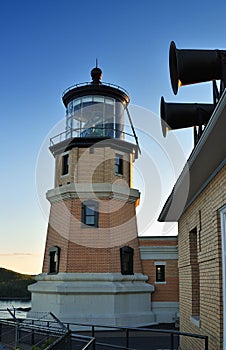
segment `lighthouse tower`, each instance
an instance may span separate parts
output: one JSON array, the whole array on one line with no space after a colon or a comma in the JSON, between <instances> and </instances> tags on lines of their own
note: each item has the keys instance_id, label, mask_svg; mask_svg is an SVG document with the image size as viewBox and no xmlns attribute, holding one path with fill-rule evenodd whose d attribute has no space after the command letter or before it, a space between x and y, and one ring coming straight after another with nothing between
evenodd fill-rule
<instances>
[{"instance_id":1,"label":"lighthouse tower","mask_svg":"<svg viewBox=\"0 0 226 350\"><path fill-rule=\"evenodd\" d=\"M116 86L101 82L102 71L96 66L91 72L92 82L77 85L66 90L62 97L66 112L66 130L52 139L50 149L55 159L55 187L47 192L47 198L51 204L42 273L36 277L37 282L29 287L32 294L32 307L29 317L39 312L53 312L61 321L92 324L139 326L151 324L154 318L151 308L151 293L154 288L147 282L147 276L143 275L139 252L136 213L136 207L139 202L140 192L132 187L132 178L133 162L138 158L138 146L126 128L124 120L129 100L127 92Z\"/></svg>"}]
</instances>

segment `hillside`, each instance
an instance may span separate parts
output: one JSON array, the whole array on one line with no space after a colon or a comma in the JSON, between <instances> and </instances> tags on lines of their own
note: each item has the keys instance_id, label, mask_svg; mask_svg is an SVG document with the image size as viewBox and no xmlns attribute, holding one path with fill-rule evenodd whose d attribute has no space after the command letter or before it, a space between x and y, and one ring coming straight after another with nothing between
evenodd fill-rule
<instances>
[{"instance_id":1,"label":"hillside","mask_svg":"<svg viewBox=\"0 0 226 350\"><path fill-rule=\"evenodd\" d=\"M2 268L0 268L0 299L3 298L31 298L30 294L27 289L27 286L35 282L34 276L31 275L21 274L17 272L9 270Z\"/></svg>"}]
</instances>

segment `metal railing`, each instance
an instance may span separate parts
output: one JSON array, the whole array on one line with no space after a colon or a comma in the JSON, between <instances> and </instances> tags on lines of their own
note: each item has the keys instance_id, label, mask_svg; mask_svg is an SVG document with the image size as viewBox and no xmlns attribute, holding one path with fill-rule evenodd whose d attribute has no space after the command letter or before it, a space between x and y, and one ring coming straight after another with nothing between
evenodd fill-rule
<instances>
[{"instance_id":1,"label":"metal railing","mask_svg":"<svg viewBox=\"0 0 226 350\"><path fill-rule=\"evenodd\" d=\"M15 348L24 343L31 346L42 346L51 339L51 343L44 349L49 350L51 349L56 350L77 349L79 344L79 349L83 350L88 349L92 350L107 349L118 349L135 350L139 348L133 348L135 340L142 339L142 346L138 349L156 349L160 346L158 342L164 338L164 348L166 345L168 350L174 350L178 347L180 337L186 337L199 339L203 341L203 350L208 350L208 336L204 335L196 334L169 329L148 328L122 327L86 324L80 323L61 323L55 316L51 314L53 320L33 319L15 320L11 321L7 320L0 320L0 344L7 345L7 349ZM143 345L145 340L146 347Z\"/></svg>"},{"instance_id":2,"label":"metal railing","mask_svg":"<svg viewBox=\"0 0 226 350\"><path fill-rule=\"evenodd\" d=\"M91 327L92 337L96 339L95 345L100 347L104 346L110 348L118 349L137 350L133 348L130 348L131 344L131 334L136 332L138 333L145 332L149 333L168 334L170 339L169 346L168 350L175 350L174 346L176 345L175 338L178 342L180 336L194 338L203 340L203 350L208 350L208 336L204 335L196 334L185 332L181 332L176 330L156 329L157 328L129 327L108 326L100 325L93 325L74 323L68 323L67 326L69 328L72 326ZM105 329L109 331L111 329L112 331L116 330L123 331L125 338L125 346L119 346L119 345L100 342L98 340L97 333L100 332L100 329L103 330Z\"/></svg>"},{"instance_id":3,"label":"metal railing","mask_svg":"<svg viewBox=\"0 0 226 350\"><path fill-rule=\"evenodd\" d=\"M81 83L75 84L69 87L62 93L62 97L68 92L73 89L80 87L89 85L93 85L93 83L91 82L85 82ZM107 86L112 87L119 90L124 92L127 96L129 96L128 92L123 88L117 85L111 83L101 82L100 86Z\"/></svg>"},{"instance_id":4,"label":"metal railing","mask_svg":"<svg viewBox=\"0 0 226 350\"><path fill-rule=\"evenodd\" d=\"M0 320L0 348L11 349L28 349L56 350L62 350L78 348L78 344L80 349L91 349L95 349L95 338L93 337L82 335L77 334L69 329L64 330L56 328L57 322L46 322L46 326L40 325L40 321L37 320L38 324L36 326L34 319L31 324L26 324L26 323L7 320ZM52 324L52 323L54 323L54 328Z\"/></svg>"},{"instance_id":5,"label":"metal railing","mask_svg":"<svg viewBox=\"0 0 226 350\"><path fill-rule=\"evenodd\" d=\"M112 138L121 139L121 137L112 136L109 135L114 134L120 133L120 136L123 135L123 139L126 138L132 138L133 141L135 139L134 135L131 134L123 131L112 128L97 127L93 126L95 127L90 127L89 129L85 128L79 128L69 129L58 134L50 138L50 146L54 146L56 144L68 139L68 140L73 137L77 137L81 138L88 137L107 137ZM99 135L98 133L99 130Z\"/></svg>"},{"instance_id":6,"label":"metal railing","mask_svg":"<svg viewBox=\"0 0 226 350\"><path fill-rule=\"evenodd\" d=\"M20 322L5 320L0 320L0 343L8 349L14 349L26 347L37 347L37 348L41 347L44 349L49 348L50 345L55 344L71 334L69 330L63 332L58 329L49 329L45 327L28 324L27 325Z\"/></svg>"}]
</instances>

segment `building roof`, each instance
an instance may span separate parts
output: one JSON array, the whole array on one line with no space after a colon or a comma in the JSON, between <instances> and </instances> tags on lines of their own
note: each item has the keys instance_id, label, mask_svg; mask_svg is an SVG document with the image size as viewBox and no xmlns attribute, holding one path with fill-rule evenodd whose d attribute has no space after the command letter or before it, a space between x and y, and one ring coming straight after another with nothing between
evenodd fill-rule
<instances>
[{"instance_id":1,"label":"building roof","mask_svg":"<svg viewBox=\"0 0 226 350\"><path fill-rule=\"evenodd\" d=\"M164 206L159 216L158 220L168 222L178 221L184 212L222 168L226 162L226 91L224 91L207 125L204 130L199 142L193 150L179 177L176 182L173 189Z\"/></svg>"}]
</instances>

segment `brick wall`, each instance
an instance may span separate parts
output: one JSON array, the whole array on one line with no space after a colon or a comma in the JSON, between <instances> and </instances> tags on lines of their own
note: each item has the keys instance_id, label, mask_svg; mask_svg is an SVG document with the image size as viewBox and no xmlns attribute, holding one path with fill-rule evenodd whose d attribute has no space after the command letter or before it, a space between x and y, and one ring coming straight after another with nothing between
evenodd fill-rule
<instances>
[{"instance_id":1,"label":"brick wall","mask_svg":"<svg viewBox=\"0 0 226 350\"><path fill-rule=\"evenodd\" d=\"M141 237L139 238L140 246L153 246L172 247L177 247L178 243L178 241L177 236L173 237L161 236L162 237L156 236L151 236L146 237Z\"/></svg>"},{"instance_id":2,"label":"brick wall","mask_svg":"<svg viewBox=\"0 0 226 350\"><path fill-rule=\"evenodd\" d=\"M99 224L98 228L88 227L81 226L82 202L78 199L69 199L52 203L47 234L46 247L43 268L43 272L48 272L49 260L48 250L52 246L59 246L61 249L61 254L59 272L121 272L120 261L120 247L128 245L134 249L134 272L141 273L141 266L138 246L136 216L135 207L134 203L125 202L124 204L120 203L120 209L116 210L118 205L118 201L114 199L108 200L107 199L99 200Z\"/></svg>"},{"instance_id":3,"label":"brick wall","mask_svg":"<svg viewBox=\"0 0 226 350\"><path fill-rule=\"evenodd\" d=\"M120 272L120 247L128 245L134 248L134 272L141 272L141 267L137 236L137 229L135 203L131 203L130 201L110 198L102 198L99 196L94 200L99 203L98 212L98 228L81 225L82 219L82 202L79 198L63 199L51 203L51 208L46 243L46 247L43 265L43 272L48 272L49 266L49 248L53 246L59 246L61 249L59 272ZM123 152L115 150L111 147L104 145L101 148L100 144L87 148L74 147L69 151L55 156L55 187L63 186L72 183L115 183L118 185L128 187L131 181L131 173L132 163L130 163L131 155L127 152ZM123 157L123 175L115 175L115 157L116 153ZM69 170L67 174L62 176L62 158L65 154L69 154ZM90 197L92 200L92 193Z\"/></svg>"},{"instance_id":4,"label":"brick wall","mask_svg":"<svg viewBox=\"0 0 226 350\"><path fill-rule=\"evenodd\" d=\"M82 216L82 200L75 198L66 199L62 197L52 201L48 228L43 266L43 272L48 273L49 269L49 248L56 246L60 247L59 272L84 273L121 273L120 248L127 245L134 249L134 273L145 273L149 278L148 283L155 285L155 291L152 295L152 301L161 302L178 302L178 275L177 258L162 259L160 255L157 259L141 260L139 245L169 248L177 246L177 237L169 239L165 238L146 239L142 237L138 241L135 203L126 199L106 198L98 194L98 198L94 198L98 203L99 220L97 228L81 226ZM55 187L63 186L69 183L102 183L115 183L126 187L131 186L131 173L132 163L130 162L131 154L125 152L121 153L123 157L123 175L119 176L115 174L115 154L119 152L110 147L96 147L92 149L75 147L69 151L69 173L62 177L62 155L55 155ZM156 283L155 279L156 275L155 261L165 262L165 269L166 283Z\"/></svg>"},{"instance_id":5,"label":"brick wall","mask_svg":"<svg viewBox=\"0 0 226 350\"><path fill-rule=\"evenodd\" d=\"M148 238L141 237L139 240L140 247L160 247L165 248L165 257L163 257L163 253L160 248L159 258L158 256L152 257L154 251L150 251L148 259L142 259L142 269L144 274L148 276L148 283L152 284L155 288L155 291L152 295L152 302L179 302L179 283L178 262L177 258L169 258L171 253L167 252L169 247L177 247L177 237L172 237L168 240L167 237L154 237ZM165 263L165 277L166 283L160 283L156 282L156 269L155 262Z\"/></svg>"},{"instance_id":6,"label":"brick wall","mask_svg":"<svg viewBox=\"0 0 226 350\"><path fill-rule=\"evenodd\" d=\"M178 237L179 253L180 304L181 331L204 334L209 336L209 350L223 349L222 344L223 321L222 318L223 311L222 296L222 279L221 256L221 234L219 216L219 210L226 202L226 187L225 183L226 173L226 167L224 167L202 192L182 216L179 222L179 233ZM201 341L193 340L189 340L184 337L181 341L181 349L186 350L193 348L200 350L204 348ZM196 313L199 308L200 324L199 328L189 318ZM194 289L199 294L200 304L195 306L195 300ZM197 256L194 256L194 239L196 239L197 249ZM197 281L199 284L199 288L195 288ZM190 235L195 232L195 238ZM199 278L195 275L199 272ZM196 265L196 271L193 270Z\"/></svg>"},{"instance_id":7,"label":"brick wall","mask_svg":"<svg viewBox=\"0 0 226 350\"><path fill-rule=\"evenodd\" d=\"M119 176L114 174L115 164L115 154L119 152L109 147L102 148L100 147L92 147L93 150L91 154L90 148L80 148L76 147L67 152L65 152L69 154L69 173L62 176L62 155L56 155L55 160L55 187L65 185L68 183L113 183L116 181L122 180L125 181L125 184L130 185L130 166L133 166L130 163L130 154L126 153L122 154L123 156L123 175Z\"/></svg>"}]
</instances>

